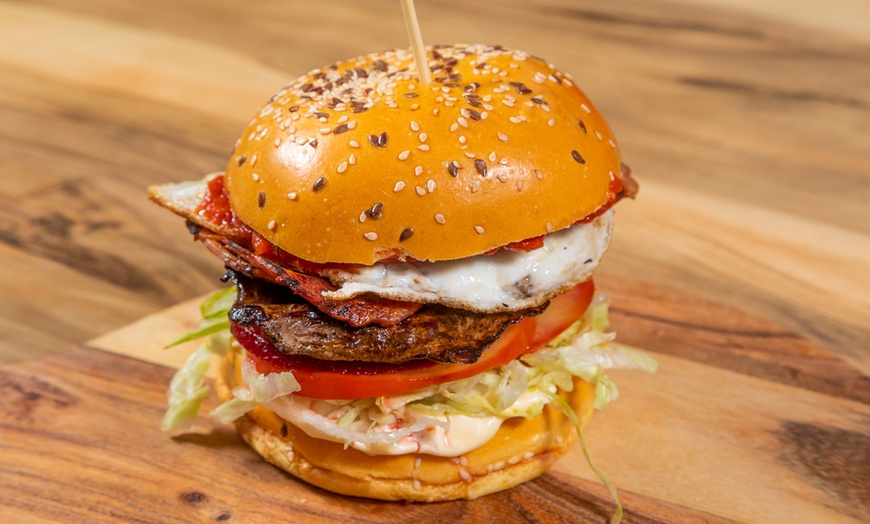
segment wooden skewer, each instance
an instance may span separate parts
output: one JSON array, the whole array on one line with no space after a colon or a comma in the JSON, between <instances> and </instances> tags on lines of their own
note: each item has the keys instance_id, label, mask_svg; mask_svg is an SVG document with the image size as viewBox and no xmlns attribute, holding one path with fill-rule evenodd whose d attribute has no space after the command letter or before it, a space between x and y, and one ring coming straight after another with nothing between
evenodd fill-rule
<instances>
[{"instance_id":1,"label":"wooden skewer","mask_svg":"<svg viewBox=\"0 0 870 524\"><path fill-rule=\"evenodd\" d=\"M428 61L419 24L416 14L413 0L401 0L406 25L414 54L418 72L421 82L425 84L431 83L431 75L428 65Z\"/></svg>"}]
</instances>

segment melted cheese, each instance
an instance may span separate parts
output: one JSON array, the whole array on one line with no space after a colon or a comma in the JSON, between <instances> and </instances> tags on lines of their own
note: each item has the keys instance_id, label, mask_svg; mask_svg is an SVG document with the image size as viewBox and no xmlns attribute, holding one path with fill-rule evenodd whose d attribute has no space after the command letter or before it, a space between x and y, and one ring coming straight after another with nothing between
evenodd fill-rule
<instances>
[{"instance_id":1,"label":"melted cheese","mask_svg":"<svg viewBox=\"0 0 870 524\"><path fill-rule=\"evenodd\" d=\"M613 211L609 210L588 223L574 226L545 236L543 247L529 252L517 252L503 249L493 255L483 255L451 261L378 264L349 271L334 269L323 272L339 289L323 294L333 299L346 299L366 292L402 301L443 304L452 307L483 312L514 311L536 306L576 285L589 279L609 245L613 222Z\"/></svg>"}]
</instances>

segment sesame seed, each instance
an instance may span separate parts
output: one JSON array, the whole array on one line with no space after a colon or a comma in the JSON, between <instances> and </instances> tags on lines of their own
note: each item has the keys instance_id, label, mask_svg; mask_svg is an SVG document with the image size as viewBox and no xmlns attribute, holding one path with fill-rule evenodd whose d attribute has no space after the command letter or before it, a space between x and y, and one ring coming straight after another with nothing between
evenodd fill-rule
<instances>
[{"instance_id":1,"label":"sesame seed","mask_svg":"<svg viewBox=\"0 0 870 524\"><path fill-rule=\"evenodd\" d=\"M351 121L347 123L347 125L348 129L352 130L356 128L356 121Z\"/></svg>"},{"instance_id":2,"label":"sesame seed","mask_svg":"<svg viewBox=\"0 0 870 524\"><path fill-rule=\"evenodd\" d=\"M495 152L491 152L488 158L491 162L495 162L497 159L496 153Z\"/></svg>"},{"instance_id":3,"label":"sesame seed","mask_svg":"<svg viewBox=\"0 0 870 524\"><path fill-rule=\"evenodd\" d=\"M356 162L356 158L354 154L351 154L349 158L348 162L350 165L354 165Z\"/></svg>"},{"instance_id":4,"label":"sesame seed","mask_svg":"<svg viewBox=\"0 0 870 524\"><path fill-rule=\"evenodd\" d=\"M427 190L430 194L431 193L435 190L436 186L436 182L431 179L427 181L427 186L426 184Z\"/></svg>"},{"instance_id":5,"label":"sesame seed","mask_svg":"<svg viewBox=\"0 0 870 524\"><path fill-rule=\"evenodd\" d=\"M415 169L415 175L418 176L422 174L423 172L423 167L421 166L416 166Z\"/></svg>"},{"instance_id":6,"label":"sesame seed","mask_svg":"<svg viewBox=\"0 0 870 524\"><path fill-rule=\"evenodd\" d=\"M355 140L351 140L349 143L350 146L354 148L358 148L360 147L359 143Z\"/></svg>"},{"instance_id":7,"label":"sesame seed","mask_svg":"<svg viewBox=\"0 0 870 524\"><path fill-rule=\"evenodd\" d=\"M594 133L600 142L603 138L600 132L596 130Z\"/></svg>"},{"instance_id":8,"label":"sesame seed","mask_svg":"<svg viewBox=\"0 0 870 524\"><path fill-rule=\"evenodd\" d=\"M543 179L543 175L539 170L535 169L534 172L537 179Z\"/></svg>"},{"instance_id":9,"label":"sesame seed","mask_svg":"<svg viewBox=\"0 0 870 524\"><path fill-rule=\"evenodd\" d=\"M412 130L413 131L418 132L420 128L419 124L415 121L411 121L410 123L410 127Z\"/></svg>"},{"instance_id":10,"label":"sesame seed","mask_svg":"<svg viewBox=\"0 0 870 524\"><path fill-rule=\"evenodd\" d=\"M479 234L483 234L485 230L484 229L483 227L479 225L475 225L474 228L475 231Z\"/></svg>"},{"instance_id":11,"label":"sesame seed","mask_svg":"<svg viewBox=\"0 0 870 524\"><path fill-rule=\"evenodd\" d=\"M374 241L377 240L378 236L375 232L368 232L364 234L365 238L370 241Z\"/></svg>"},{"instance_id":12,"label":"sesame seed","mask_svg":"<svg viewBox=\"0 0 870 524\"><path fill-rule=\"evenodd\" d=\"M317 179L313 185L313 191L316 191L315 192L320 190L325 186L327 181L325 177L321 177Z\"/></svg>"},{"instance_id":13,"label":"sesame seed","mask_svg":"<svg viewBox=\"0 0 870 524\"><path fill-rule=\"evenodd\" d=\"M471 159L475 158L475 154L472 152L464 152L464 155L469 158Z\"/></svg>"},{"instance_id":14,"label":"sesame seed","mask_svg":"<svg viewBox=\"0 0 870 524\"><path fill-rule=\"evenodd\" d=\"M258 197L257 201L258 205L259 208L263 208L266 200L266 196L264 192L262 192L262 191L258 193Z\"/></svg>"},{"instance_id":15,"label":"sesame seed","mask_svg":"<svg viewBox=\"0 0 870 524\"><path fill-rule=\"evenodd\" d=\"M587 129L583 121L579 119L578 118L577 122L581 129L584 133L587 133Z\"/></svg>"},{"instance_id":16,"label":"sesame seed","mask_svg":"<svg viewBox=\"0 0 870 524\"><path fill-rule=\"evenodd\" d=\"M255 182L259 181L259 175L256 173L252 173L252 178Z\"/></svg>"},{"instance_id":17,"label":"sesame seed","mask_svg":"<svg viewBox=\"0 0 870 524\"><path fill-rule=\"evenodd\" d=\"M469 482L470 483L473 479L472 475L467 471L461 468L460 472L460 476L465 482Z\"/></svg>"},{"instance_id":18,"label":"sesame seed","mask_svg":"<svg viewBox=\"0 0 870 524\"><path fill-rule=\"evenodd\" d=\"M591 114L591 110L585 103L581 103L581 108L587 113Z\"/></svg>"},{"instance_id":19,"label":"sesame seed","mask_svg":"<svg viewBox=\"0 0 870 524\"><path fill-rule=\"evenodd\" d=\"M405 186L406 184L402 181L398 181L395 185L393 189L393 192L398 192L402 190Z\"/></svg>"},{"instance_id":20,"label":"sesame seed","mask_svg":"<svg viewBox=\"0 0 870 524\"><path fill-rule=\"evenodd\" d=\"M611 147L611 148L615 148L616 146L615 142L611 139L608 139L608 142Z\"/></svg>"},{"instance_id":21,"label":"sesame seed","mask_svg":"<svg viewBox=\"0 0 870 524\"><path fill-rule=\"evenodd\" d=\"M423 132L419 134L419 140L422 142L426 142L427 138L428 140L428 135L424 132Z\"/></svg>"},{"instance_id":22,"label":"sesame seed","mask_svg":"<svg viewBox=\"0 0 870 524\"><path fill-rule=\"evenodd\" d=\"M438 108L434 108L432 112L433 114L433 116L438 116L438 115L440 111Z\"/></svg>"},{"instance_id":23,"label":"sesame seed","mask_svg":"<svg viewBox=\"0 0 870 524\"><path fill-rule=\"evenodd\" d=\"M430 149L429 145L424 144L422 145L417 146L417 149L423 151L427 151Z\"/></svg>"},{"instance_id":24,"label":"sesame seed","mask_svg":"<svg viewBox=\"0 0 870 524\"><path fill-rule=\"evenodd\" d=\"M347 170L348 165L349 164L345 161L338 165L337 170L338 173L342 173Z\"/></svg>"},{"instance_id":25,"label":"sesame seed","mask_svg":"<svg viewBox=\"0 0 870 524\"><path fill-rule=\"evenodd\" d=\"M468 123L466 119L463 117L459 117L457 120L458 124L465 128L469 127L468 126Z\"/></svg>"},{"instance_id":26,"label":"sesame seed","mask_svg":"<svg viewBox=\"0 0 870 524\"><path fill-rule=\"evenodd\" d=\"M296 200L298 196L296 192L290 192L292 193L288 193L287 195L290 200L294 201Z\"/></svg>"},{"instance_id":27,"label":"sesame seed","mask_svg":"<svg viewBox=\"0 0 870 524\"><path fill-rule=\"evenodd\" d=\"M551 127L555 126L555 119L552 119L552 118L548 121L548 125Z\"/></svg>"},{"instance_id":28,"label":"sesame seed","mask_svg":"<svg viewBox=\"0 0 870 524\"><path fill-rule=\"evenodd\" d=\"M553 231L553 226L551 222L548 222L545 227L546 227L546 230L548 233Z\"/></svg>"},{"instance_id":29,"label":"sesame seed","mask_svg":"<svg viewBox=\"0 0 870 524\"><path fill-rule=\"evenodd\" d=\"M330 134L332 131L330 128L326 127L320 129L320 133L326 135L326 134ZM347 127L345 126L338 126L341 127Z\"/></svg>"},{"instance_id":30,"label":"sesame seed","mask_svg":"<svg viewBox=\"0 0 870 524\"><path fill-rule=\"evenodd\" d=\"M503 173L497 176L497 178L500 182L504 183L508 180L509 176Z\"/></svg>"},{"instance_id":31,"label":"sesame seed","mask_svg":"<svg viewBox=\"0 0 870 524\"><path fill-rule=\"evenodd\" d=\"M517 189L518 191L522 191L524 186L522 179L517 182Z\"/></svg>"},{"instance_id":32,"label":"sesame seed","mask_svg":"<svg viewBox=\"0 0 870 524\"><path fill-rule=\"evenodd\" d=\"M403 96L406 98L415 98L419 95L416 93L405 93Z\"/></svg>"},{"instance_id":33,"label":"sesame seed","mask_svg":"<svg viewBox=\"0 0 870 524\"><path fill-rule=\"evenodd\" d=\"M274 142L274 145L276 148L280 146L281 142L281 140L280 138L276 138Z\"/></svg>"},{"instance_id":34,"label":"sesame seed","mask_svg":"<svg viewBox=\"0 0 870 524\"><path fill-rule=\"evenodd\" d=\"M251 159L250 166L253 168L256 164L258 157L256 154L254 154Z\"/></svg>"},{"instance_id":35,"label":"sesame seed","mask_svg":"<svg viewBox=\"0 0 870 524\"><path fill-rule=\"evenodd\" d=\"M415 191L416 189L416 193L420 196L424 196L426 193L426 189L420 186L416 186Z\"/></svg>"},{"instance_id":36,"label":"sesame seed","mask_svg":"<svg viewBox=\"0 0 870 524\"><path fill-rule=\"evenodd\" d=\"M361 212L358 219L360 223L364 223L366 221L367 217L366 212Z\"/></svg>"},{"instance_id":37,"label":"sesame seed","mask_svg":"<svg viewBox=\"0 0 870 524\"><path fill-rule=\"evenodd\" d=\"M403 242L407 240L414 234L414 230L411 228L405 228L401 233L399 237L399 242Z\"/></svg>"},{"instance_id":38,"label":"sesame seed","mask_svg":"<svg viewBox=\"0 0 870 524\"><path fill-rule=\"evenodd\" d=\"M574 160L581 164L585 164L586 162L584 158L580 155L580 153L575 150L572 150L571 154Z\"/></svg>"},{"instance_id":39,"label":"sesame seed","mask_svg":"<svg viewBox=\"0 0 870 524\"><path fill-rule=\"evenodd\" d=\"M337 123L340 124L346 123L348 119L348 115L344 115L338 119Z\"/></svg>"},{"instance_id":40,"label":"sesame seed","mask_svg":"<svg viewBox=\"0 0 870 524\"><path fill-rule=\"evenodd\" d=\"M241 167L245 162L247 158L247 156L248 155L244 154L237 158L237 160L238 166Z\"/></svg>"},{"instance_id":41,"label":"sesame seed","mask_svg":"<svg viewBox=\"0 0 870 524\"><path fill-rule=\"evenodd\" d=\"M434 216L434 220L439 224L443 225L447 222L446 221L445 217L441 214L437 212Z\"/></svg>"},{"instance_id":42,"label":"sesame seed","mask_svg":"<svg viewBox=\"0 0 870 524\"><path fill-rule=\"evenodd\" d=\"M275 221L276 220L269 220L271 221L267 224L267 228L271 231L275 231L277 229L277 225Z\"/></svg>"},{"instance_id":43,"label":"sesame seed","mask_svg":"<svg viewBox=\"0 0 870 524\"><path fill-rule=\"evenodd\" d=\"M398 159L401 160L405 160L409 157L410 153L410 151L409 150L405 150L400 153L399 152Z\"/></svg>"},{"instance_id":44,"label":"sesame seed","mask_svg":"<svg viewBox=\"0 0 870 524\"><path fill-rule=\"evenodd\" d=\"M458 140L459 140L460 143L465 144L467 140L465 136L463 135L461 135Z\"/></svg>"},{"instance_id":45,"label":"sesame seed","mask_svg":"<svg viewBox=\"0 0 870 524\"><path fill-rule=\"evenodd\" d=\"M499 164L502 165L507 165L509 162L507 158L502 158L499 160Z\"/></svg>"},{"instance_id":46,"label":"sesame seed","mask_svg":"<svg viewBox=\"0 0 870 524\"><path fill-rule=\"evenodd\" d=\"M454 132L458 129L459 125L457 123L453 123L450 128L450 131L453 132Z\"/></svg>"},{"instance_id":47,"label":"sesame seed","mask_svg":"<svg viewBox=\"0 0 870 524\"><path fill-rule=\"evenodd\" d=\"M474 181L472 184L471 188L471 192L474 193L478 191L480 189L481 185L480 181Z\"/></svg>"},{"instance_id":48,"label":"sesame seed","mask_svg":"<svg viewBox=\"0 0 870 524\"><path fill-rule=\"evenodd\" d=\"M475 168L480 175L485 176L486 176L487 172L487 165L485 161L481 159L478 159L473 162Z\"/></svg>"},{"instance_id":49,"label":"sesame seed","mask_svg":"<svg viewBox=\"0 0 870 524\"><path fill-rule=\"evenodd\" d=\"M522 121L519 117L515 116L512 116L508 119L513 123L518 124L522 122Z\"/></svg>"},{"instance_id":50,"label":"sesame seed","mask_svg":"<svg viewBox=\"0 0 870 524\"><path fill-rule=\"evenodd\" d=\"M508 136L502 133L498 133L497 135L500 140L504 142L507 142L508 140Z\"/></svg>"},{"instance_id":51,"label":"sesame seed","mask_svg":"<svg viewBox=\"0 0 870 524\"><path fill-rule=\"evenodd\" d=\"M417 104L413 104L410 106L410 110L413 111L415 111L419 109L419 105Z\"/></svg>"}]
</instances>

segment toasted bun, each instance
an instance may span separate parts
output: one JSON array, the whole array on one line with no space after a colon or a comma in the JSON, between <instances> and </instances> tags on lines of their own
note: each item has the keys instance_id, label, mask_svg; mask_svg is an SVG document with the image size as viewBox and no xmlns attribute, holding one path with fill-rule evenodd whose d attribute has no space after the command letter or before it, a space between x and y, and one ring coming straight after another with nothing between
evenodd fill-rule
<instances>
[{"instance_id":1,"label":"toasted bun","mask_svg":"<svg viewBox=\"0 0 870 524\"><path fill-rule=\"evenodd\" d=\"M576 432L570 420L555 409L547 406L542 414L530 420L515 418L507 420L487 444L461 457L449 458L420 454L393 456L372 456L351 448L345 449L341 444L313 438L264 407L257 407L236 422L237 429L248 444L270 463L311 484L336 493L369 498L428 502L461 499L471 499L511 488L545 473L576 441ZM592 417L594 386L577 379L573 392L564 395L584 425ZM238 352L231 351L224 363L221 375L216 382L216 389L220 398L225 401L232 397L231 389L241 384Z\"/></svg>"},{"instance_id":2,"label":"toasted bun","mask_svg":"<svg viewBox=\"0 0 870 524\"><path fill-rule=\"evenodd\" d=\"M308 261L370 264L395 255L433 261L462 258L570 226L612 201L619 187L620 155L613 135L603 118L568 76L534 56L498 47L457 45L428 50L434 83L420 84L411 51L399 50L364 56L309 73L282 89L262 108L243 133L226 169L226 181L232 208L242 220L279 247Z\"/></svg>"}]
</instances>

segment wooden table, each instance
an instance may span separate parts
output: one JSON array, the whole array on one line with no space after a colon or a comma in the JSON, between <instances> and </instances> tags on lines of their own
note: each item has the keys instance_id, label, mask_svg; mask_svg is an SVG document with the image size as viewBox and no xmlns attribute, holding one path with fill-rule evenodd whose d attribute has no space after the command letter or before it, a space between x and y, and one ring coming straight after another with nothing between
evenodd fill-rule
<instances>
[{"instance_id":1,"label":"wooden table","mask_svg":"<svg viewBox=\"0 0 870 524\"><path fill-rule=\"evenodd\" d=\"M847 520L867 518L870 442L866 417L870 347L870 4L862 0L788 2L783 0L563 1L419 1L417 7L427 43L494 42L540 55L574 75L611 124L642 188L638 200L618 205L616 237L599 274L617 300L617 320L644 335L620 337L659 354L666 368L654 378L619 373L625 395L591 432L618 437L620 411L633 416L631 396L711 364L730 371L717 384L730 394L755 387L760 379L837 399L835 410L817 398L805 405L829 426L849 431L849 461L859 474L838 491L824 472L805 476L839 494L830 499L795 490L783 505L802 497ZM153 336L177 331L192 322L190 303L179 308L183 320L160 311L219 287L220 263L187 236L179 220L145 200L148 184L194 179L223 168L235 139L254 112L281 85L304 72L350 56L408 44L398 2L190 1L116 2L0 1L0 197L0 256L7 267L0 279L0 361L22 376L69 365L69 349L153 313L151 320L98 339L90 345L170 365L184 357L155 352ZM727 513L728 500L709 499L695 506L690 491L674 495L641 465L622 462L613 475L618 484L644 496L736 520L768 521L776 511ZM711 405L766 413L791 395L777 386L758 397L765 410L729 403L713 391L700 396ZM741 346L733 331L723 340L697 331L701 316L715 328L733 319L757 345ZM769 348L824 357L825 370L813 359L771 372ZM720 460L725 475L761 489L783 479L744 479ZM686 482L674 478L674 489L698 489L717 473L707 471ZM667 510L639 503L649 517L662 519ZM680 339L686 354L675 355L664 342ZM795 447L822 437L798 431ZM598 449L604 457L621 455L614 443ZM692 336L703 350L691 355ZM4 419L4 429L16 428L16 420ZM831 468L853 472L846 463ZM128 343L139 332L142 344Z\"/></svg>"}]
</instances>

